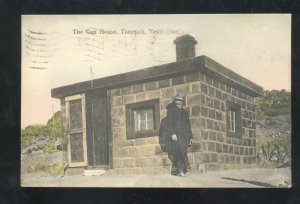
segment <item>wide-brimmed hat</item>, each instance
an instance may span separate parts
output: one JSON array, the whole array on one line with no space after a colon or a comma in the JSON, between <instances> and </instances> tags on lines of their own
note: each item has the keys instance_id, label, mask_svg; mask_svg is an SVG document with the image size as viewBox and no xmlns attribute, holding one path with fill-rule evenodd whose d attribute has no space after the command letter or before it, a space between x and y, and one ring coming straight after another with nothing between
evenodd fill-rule
<instances>
[{"instance_id":1,"label":"wide-brimmed hat","mask_svg":"<svg viewBox=\"0 0 300 204\"><path fill-rule=\"evenodd\" d=\"M181 92L177 92L175 96L174 97L174 102L175 100L184 101L184 99L185 95Z\"/></svg>"}]
</instances>

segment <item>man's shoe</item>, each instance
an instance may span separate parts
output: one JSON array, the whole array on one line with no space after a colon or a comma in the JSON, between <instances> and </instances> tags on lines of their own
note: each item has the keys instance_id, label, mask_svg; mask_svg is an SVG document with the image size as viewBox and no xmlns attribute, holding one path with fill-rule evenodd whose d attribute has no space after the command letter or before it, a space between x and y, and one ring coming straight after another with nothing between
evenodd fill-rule
<instances>
[{"instance_id":1,"label":"man's shoe","mask_svg":"<svg viewBox=\"0 0 300 204\"><path fill-rule=\"evenodd\" d=\"M180 177L185 177L186 175L182 172L180 173L179 174Z\"/></svg>"}]
</instances>

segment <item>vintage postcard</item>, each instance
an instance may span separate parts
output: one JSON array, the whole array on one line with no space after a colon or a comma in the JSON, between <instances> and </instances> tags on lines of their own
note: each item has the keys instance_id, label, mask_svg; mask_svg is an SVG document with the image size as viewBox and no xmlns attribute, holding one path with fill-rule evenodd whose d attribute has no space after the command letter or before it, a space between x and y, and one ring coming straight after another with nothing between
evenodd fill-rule
<instances>
[{"instance_id":1,"label":"vintage postcard","mask_svg":"<svg viewBox=\"0 0 300 204\"><path fill-rule=\"evenodd\" d=\"M192 15L22 15L22 40L21 151L21 186L58 187L129 187L215 188L224 187L233 188L288 188L292 186L291 171L291 14L223 14L213 15L196 14Z\"/></svg>"}]
</instances>

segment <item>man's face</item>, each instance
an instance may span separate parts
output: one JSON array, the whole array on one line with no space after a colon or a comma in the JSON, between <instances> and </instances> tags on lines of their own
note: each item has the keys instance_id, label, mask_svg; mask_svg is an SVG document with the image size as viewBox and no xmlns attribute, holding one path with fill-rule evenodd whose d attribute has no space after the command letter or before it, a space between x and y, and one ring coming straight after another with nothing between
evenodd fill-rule
<instances>
[{"instance_id":1,"label":"man's face","mask_svg":"<svg viewBox=\"0 0 300 204\"><path fill-rule=\"evenodd\" d=\"M177 108L182 108L183 104L183 101L175 101L175 104Z\"/></svg>"}]
</instances>

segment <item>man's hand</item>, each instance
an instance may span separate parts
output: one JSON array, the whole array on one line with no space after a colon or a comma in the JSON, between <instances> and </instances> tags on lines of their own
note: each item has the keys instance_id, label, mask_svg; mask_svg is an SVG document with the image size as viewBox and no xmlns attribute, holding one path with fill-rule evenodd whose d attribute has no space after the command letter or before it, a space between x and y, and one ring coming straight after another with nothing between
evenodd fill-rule
<instances>
[{"instance_id":1,"label":"man's hand","mask_svg":"<svg viewBox=\"0 0 300 204\"><path fill-rule=\"evenodd\" d=\"M177 141L177 137L176 134L173 134L172 136L172 140L175 141Z\"/></svg>"}]
</instances>

